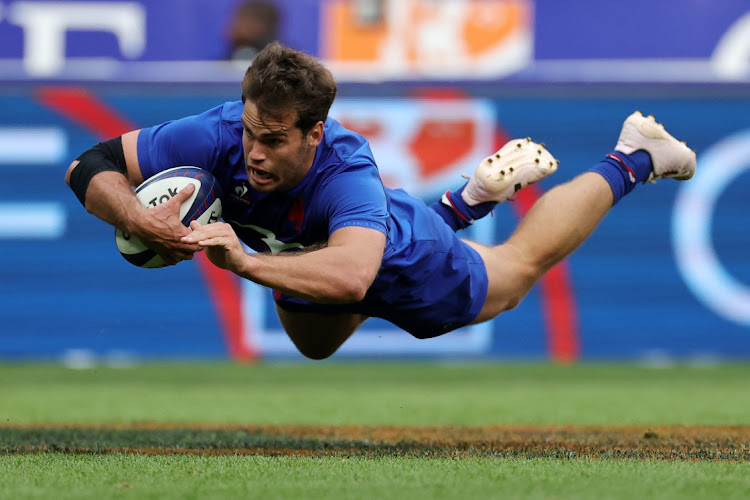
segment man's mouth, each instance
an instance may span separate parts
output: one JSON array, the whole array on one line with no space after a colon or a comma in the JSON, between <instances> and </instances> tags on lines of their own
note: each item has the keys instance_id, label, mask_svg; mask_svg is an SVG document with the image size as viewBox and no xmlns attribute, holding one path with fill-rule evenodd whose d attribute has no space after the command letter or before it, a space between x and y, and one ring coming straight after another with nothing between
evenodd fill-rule
<instances>
[{"instance_id":1,"label":"man's mouth","mask_svg":"<svg viewBox=\"0 0 750 500\"><path fill-rule=\"evenodd\" d=\"M263 184L269 182L273 179L273 175L268 172L258 169L251 167L249 167L250 174L255 182L259 184Z\"/></svg>"}]
</instances>

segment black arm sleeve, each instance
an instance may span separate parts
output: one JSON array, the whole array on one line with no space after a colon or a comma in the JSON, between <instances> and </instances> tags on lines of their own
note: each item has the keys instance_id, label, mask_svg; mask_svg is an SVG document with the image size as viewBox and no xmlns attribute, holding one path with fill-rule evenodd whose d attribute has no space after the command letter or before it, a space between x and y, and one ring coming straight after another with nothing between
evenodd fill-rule
<instances>
[{"instance_id":1,"label":"black arm sleeve","mask_svg":"<svg viewBox=\"0 0 750 500\"><path fill-rule=\"evenodd\" d=\"M70 186L73 191L83 206L85 206L85 197L88 186L92 178L97 174L104 171L115 171L127 176L127 168L125 160L121 136L115 138L98 144L80 155L77 159L80 163L72 170L70 178Z\"/></svg>"}]
</instances>

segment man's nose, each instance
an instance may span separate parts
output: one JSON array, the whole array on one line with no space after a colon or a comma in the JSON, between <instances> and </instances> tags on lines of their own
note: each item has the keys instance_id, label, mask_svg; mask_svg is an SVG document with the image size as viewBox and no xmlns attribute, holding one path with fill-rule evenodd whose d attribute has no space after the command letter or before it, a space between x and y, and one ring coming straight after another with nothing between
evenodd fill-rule
<instances>
[{"instance_id":1,"label":"man's nose","mask_svg":"<svg viewBox=\"0 0 750 500\"><path fill-rule=\"evenodd\" d=\"M262 161L266 159L266 155L263 147L256 142L251 145L248 155L248 161L252 161L257 162Z\"/></svg>"}]
</instances>

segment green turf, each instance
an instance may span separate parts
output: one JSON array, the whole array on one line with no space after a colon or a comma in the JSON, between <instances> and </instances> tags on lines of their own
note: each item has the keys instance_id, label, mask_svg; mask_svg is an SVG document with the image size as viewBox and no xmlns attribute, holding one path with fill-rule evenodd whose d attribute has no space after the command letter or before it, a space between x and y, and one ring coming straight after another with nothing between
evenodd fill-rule
<instances>
[{"instance_id":1,"label":"green turf","mask_svg":"<svg viewBox=\"0 0 750 500\"><path fill-rule=\"evenodd\" d=\"M325 458L319 459L284 457L97 455L43 454L0 456L0 491L8 498L185 498L373 498L439 499L444 498L636 498L668 499L701 498L746 498L750 493L750 465L745 463L708 462L688 463L624 461L552 460L441 459L421 460L402 458Z\"/></svg>"},{"instance_id":2,"label":"green turf","mask_svg":"<svg viewBox=\"0 0 750 500\"><path fill-rule=\"evenodd\" d=\"M70 370L56 365L0 364L0 420L7 423L52 422L110 423L142 421L273 424L468 425L504 424L641 425L750 425L750 365L686 366L659 369L628 365L590 365L558 366L543 364L493 364L479 365L412 363L322 363L237 365L226 363L140 365L125 369Z\"/></svg>"},{"instance_id":3,"label":"green turf","mask_svg":"<svg viewBox=\"0 0 750 500\"><path fill-rule=\"evenodd\" d=\"M653 369L630 365L584 365L570 366L501 364L325 363L234 365L226 363L141 365L126 369L71 370L55 365L0 364L0 420L9 424L72 422L95 424L138 421L258 424L364 424L429 425L536 424L749 425L750 417L750 366L734 365ZM403 458L396 453L371 456L312 458L295 457L89 454L52 453L0 455L0 498L363 498L747 498L750 494L750 464L731 462L683 462L626 460L476 458L444 459ZM145 435L126 431L83 434L71 443L95 450L97 445L158 445L165 439L157 432ZM227 430L210 435L187 432L176 439L206 447L253 444L258 437ZM7 447L44 442L51 434L6 428L0 439ZM367 450L368 443L360 441L357 446Z\"/></svg>"}]
</instances>

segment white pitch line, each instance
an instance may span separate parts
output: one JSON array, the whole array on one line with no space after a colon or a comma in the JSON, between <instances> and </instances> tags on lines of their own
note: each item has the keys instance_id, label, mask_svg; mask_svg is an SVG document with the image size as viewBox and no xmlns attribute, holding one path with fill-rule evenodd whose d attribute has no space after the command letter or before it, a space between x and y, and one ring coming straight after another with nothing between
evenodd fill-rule
<instances>
[{"instance_id":1,"label":"white pitch line","mask_svg":"<svg viewBox=\"0 0 750 500\"><path fill-rule=\"evenodd\" d=\"M20 202L16 203L0 203L0 239L58 239L64 234L66 225L66 213L62 204L51 202L41 202L33 203Z\"/></svg>"},{"instance_id":2,"label":"white pitch line","mask_svg":"<svg viewBox=\"0 0 750 500\"><path fill-rule=\"evenodd\" d=\"M67 135L62 128L52 127L0 127L0 165L44 165L57 164L66 159L67 155Z\"/></svg>"}]
</instances>

